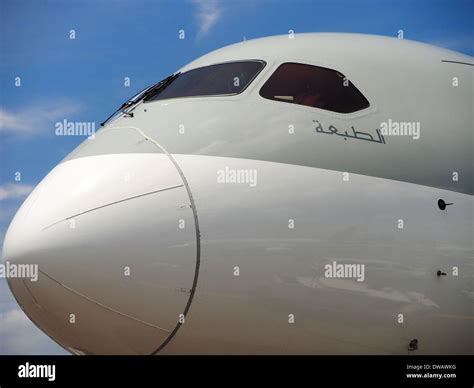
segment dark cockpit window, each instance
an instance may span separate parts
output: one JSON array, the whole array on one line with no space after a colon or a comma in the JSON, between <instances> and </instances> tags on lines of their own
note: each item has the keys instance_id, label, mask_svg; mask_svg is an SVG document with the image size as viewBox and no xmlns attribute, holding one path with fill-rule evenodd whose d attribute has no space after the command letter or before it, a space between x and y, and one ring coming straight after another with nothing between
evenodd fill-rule
<instances>
[{"instance_id":1,"label":"dark cockpit window","mask_svg":"<svg viewBox=\"0 0 474 388\"><path fill-rule=\"evenodd\" d=\"M182 97L203 96L232 95L241 93L251 82L263 68L266 63L262 61L253 60L251 61L239 61L217 64L190 70L181 74L168 85L147 100L151 101Z\"/></svg>"},{"instance_id":2,"label":"dark cockpit window","mask_svg":"<svg viewBox=\"0 0 474 388\"><path fill-rule=\"evenodd\" d=\"M369 106L369 102L356 87L339 72L326 68L303 64L291 63L281 64L260 90L260 95L265 98L273 100L309 106L336 112L341 113L349 113L364 109Z\"/></svg>"}]
</instances>

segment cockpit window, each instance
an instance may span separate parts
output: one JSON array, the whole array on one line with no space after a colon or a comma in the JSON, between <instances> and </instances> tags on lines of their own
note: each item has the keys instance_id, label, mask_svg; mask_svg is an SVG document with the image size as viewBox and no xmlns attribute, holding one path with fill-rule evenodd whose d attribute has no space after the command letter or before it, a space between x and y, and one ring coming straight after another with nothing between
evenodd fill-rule
<instances>
[{"instance_id":1,"label":"cockpit window","mask_svg":"<svg viewBox=\"0 0 474 388\"><path fill-rule=\"evenodd\" d=\"M364 109L370 106L368 101L356 87L340 73L334 70L322 67L295 63L284 63L276 70L263 86L260 91L260 95L265 98L273 100L309 106L336 112L341 113L349 113Z\"/></svg>"},{"instance_id":2,"label":"cockpit window","mask_svg":"<svg viewBox=\"0 0 474 388\"><path fill-rule=\"evenodd\" d=\"M239 61L217 64L194 69L188 71L181 74L165 87L148 99L144 101L152 101L182 97L203 96L232 95L241 93L251 82L263 68L266 63L262 61L252 60L250 61Z\"/></svg>"}]
</instances>

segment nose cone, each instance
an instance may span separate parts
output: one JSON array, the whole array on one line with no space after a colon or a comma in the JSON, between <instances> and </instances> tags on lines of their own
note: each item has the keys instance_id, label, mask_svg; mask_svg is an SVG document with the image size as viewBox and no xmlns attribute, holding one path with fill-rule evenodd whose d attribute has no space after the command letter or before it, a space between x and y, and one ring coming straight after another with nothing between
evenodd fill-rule
<instances>
[{"instance_id":1,"label":"nose cone","mask_svg":"<svg viewBox=\"0 0 474 388\"><path fill-rule=\"evenodd\" d=\"M17 212L6 234L2 257L13 266L29 264L33 275L37 267L37 277L12 277L8 279L11 290L24 311L36 325L65 348L75 353L98 354L150 354L166 340L175 327L188 301L196 267L196 232L188 193L180 174L167 155L155 153L142 154L116 154L84 157L61 163L37 186Z\"/></svg>"}]
</instances>

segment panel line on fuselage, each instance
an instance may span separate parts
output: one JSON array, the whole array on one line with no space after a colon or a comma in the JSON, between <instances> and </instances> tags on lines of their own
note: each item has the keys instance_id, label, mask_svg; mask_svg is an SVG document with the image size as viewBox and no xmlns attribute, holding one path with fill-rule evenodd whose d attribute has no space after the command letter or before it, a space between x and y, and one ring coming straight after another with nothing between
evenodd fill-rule
<instances>
[{"instance_id":1,"label":"panel line on fuselage","mask_svg":"<svg viewBox=\"0 0 474 388\"><path fill-rule=\"evenodd\" d=\"M191 306L196 290L199 277L200 263L200 231L197 211L191 190L187 180L182 170L179 165L170 153L159 143L154 139L149 136L137 127L130 126L126 128L134 129L146 139L149 140L159 148L166 154L177 170L187 191L190 201L194 219L196 235L196 263L193 282L188 300L188 301L182 314L185 320ZM171 333L157 349L150 354L155 355L161 351L174 337L182 325L181 321L178 319L175 327ZM115 127L119 129L123 127Z\"/></svg>"},{"instance_id":2,"label":"panel line on fuselage","mask_svg":"<svg viewBox=\"0 0 474 388\"><path fill-rule=\"evenodd\" d=\"M71 216L69 216L62 220L57 221L43 228L42 230L45 230L61 222L72 219L81 215L101 209L110 206L127 201L154 194L178 188L185 185L175 185L168 187L164 188L141 194L129 197L115 201L102 205L77 213Z\"/></svg>"}]
</instances>

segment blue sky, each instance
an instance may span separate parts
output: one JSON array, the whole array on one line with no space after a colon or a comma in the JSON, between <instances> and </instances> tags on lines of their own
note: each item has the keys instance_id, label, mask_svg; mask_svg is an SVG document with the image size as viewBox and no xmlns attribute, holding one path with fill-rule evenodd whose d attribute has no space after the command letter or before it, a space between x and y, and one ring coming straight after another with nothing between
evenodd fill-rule
<instances>
[{"instance_id":1,"label":"blue sky","mask_svg":"<svg viewBox=\"0 0 474 388\"><path fill-rule=\"evenodd\" d=\"M0 0L0 243L15 212L29 191L63 158L85 138L78 136L55 136L55 123L62 120L95 122L97 127L115 108L138 91L170 74L188 62L210 51L242 40L287 33L290 29L298 32L354 32L394 36L403 29L405 38L425 42L474 55L473 2L457 0L419 1L358 0L306 1L291 0L219 1L190 0L184 1L66 1ZM64 354L62 350L31 324L18 308L7 288L4 280L0 278L0 353L47 354ZM21 182L15 181L15 172L21 172ZM186 39L179 39L179 30L184 30ZM21 86L15 86L15 77L21 77ZM124 77L130 77L130 86L124 86ZM70 30L75 30L75 39L70 39Z\"/></svg>"}]
</instances>

